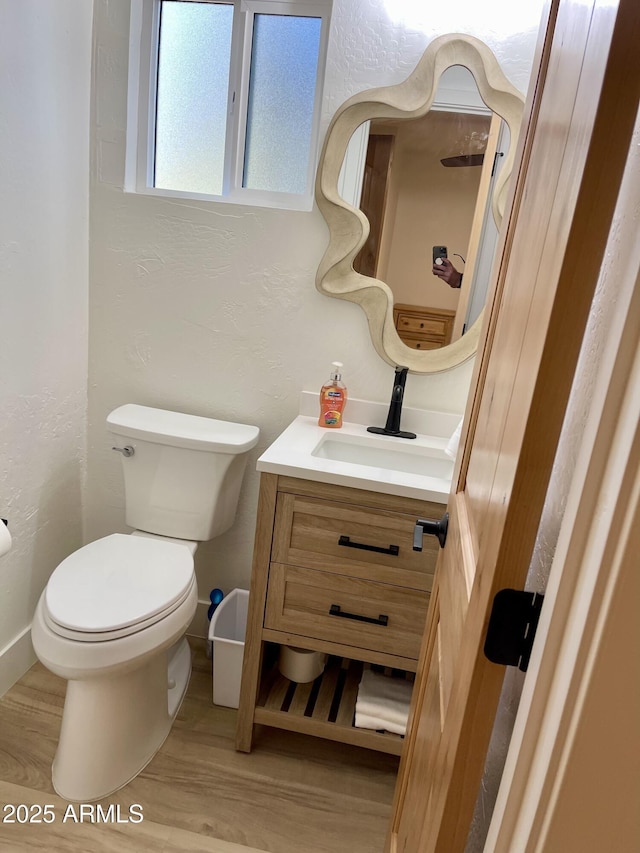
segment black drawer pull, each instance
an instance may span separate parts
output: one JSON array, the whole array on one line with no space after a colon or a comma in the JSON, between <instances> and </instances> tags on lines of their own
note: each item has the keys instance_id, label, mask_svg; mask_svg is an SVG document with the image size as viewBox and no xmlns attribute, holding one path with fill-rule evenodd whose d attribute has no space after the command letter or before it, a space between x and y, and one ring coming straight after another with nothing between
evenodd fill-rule
<instances>
[{"instance_id":1,"label":"black drawer pull","mask_svg":"<svg viewBox=\"0 0 640 853\"><path fill-rule=\"evenodd\" d=\"M341 617L358 621L375 624L383 626L388 626L388 616L383 614L382 614L377 618L360 615L341 611L341 606L333 603L330 607L329 615Z\"/></svg>"},{"instance_id":2,"label":"black drawer pull","mask_svg":"<svg viewBox=\"0 0 640 853\"><path fill-rule=\"evenodd\" d=\"M349 536L341 535L339 539L338 544L342 546L360 549L395 556L399 556L399 546L395 545L391 545L387 548L363 543L351 542Z\"/></svg>"}]
</instances>

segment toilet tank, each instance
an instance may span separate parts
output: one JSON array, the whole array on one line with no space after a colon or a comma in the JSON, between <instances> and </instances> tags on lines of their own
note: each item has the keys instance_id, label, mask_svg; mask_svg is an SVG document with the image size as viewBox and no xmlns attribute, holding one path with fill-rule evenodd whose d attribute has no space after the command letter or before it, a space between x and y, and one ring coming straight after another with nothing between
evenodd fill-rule
<instances>
[{"instance_id":1,"label":"toilet tank","mask_svg":"<svg viewBox=\"0 0 640 853\"><path fill-rule=\"evenodd\" d=\"M126 403L109 414L107 424L118 448L133 447L134 455L122 456L125 491L126 523L136 529L165 536L198 541L207 541L223 533L233 524L248 453L257 443L259 434L258 427Z\"/></svg>"}]
</instances>

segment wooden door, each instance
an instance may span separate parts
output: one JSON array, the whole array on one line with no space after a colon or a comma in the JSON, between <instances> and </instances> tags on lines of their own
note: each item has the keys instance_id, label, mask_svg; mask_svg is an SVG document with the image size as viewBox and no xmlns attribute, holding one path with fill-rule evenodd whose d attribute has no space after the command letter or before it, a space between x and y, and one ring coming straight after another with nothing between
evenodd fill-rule
<instances>
[{"instance_id":1,"label":"wooden door","mask_svg":"<svg viewBox=\"0 0 640 853\"><path fill-rule=\"evenodd\" d=\"M638 66L634 57L640 37L638 0L558 0L551 5L537 51L538 80L529 101L520 146L520 165L498 251L482 348L475 367L474 393L468 404L462 446L449 503L451 521L446 546L440 555L419 663L408 734L401 763L387 848L392 853L456 853L464 850L505 670L485 659L482 648L493 597L501 587L523 588L589 308L605 253L609 228L638 106Z\"/></svg>"},{"instance_id":2,"label":"wooden door","mask_svg":"<svg viewBox=\"0 0 640 853\"><path fill-rule=\"evenodd\" d=\"M386 210L386 203L390 172L392 164L395 138L390 135L370 133L369 138L363 180L363 187L360 205L361 209L369 221L369 233L365 243L353 262L353 268L362 274L371 277L376 277Z\"/></svg>"},{"instance_id":3,"label":"wooden door","mask_svg":"<svg viewBox=\"0 0 640 853\"><path fill-rule=\"evenodd\" d=\"M495 241L497 232L493 220L489 227L485 228L485 219L493 216L490 203L490 191L494 185L494 172L498 174L495 163L502 122L501 117L494 113L491 120L477 196L466 255L463 283L458 300L451 338L454 342L463 335L467 327L466 320L472 295L472 290L479 286L475 280L480 253L482 236L492 227L491 238Z\"/></svg>"}]
</instances>

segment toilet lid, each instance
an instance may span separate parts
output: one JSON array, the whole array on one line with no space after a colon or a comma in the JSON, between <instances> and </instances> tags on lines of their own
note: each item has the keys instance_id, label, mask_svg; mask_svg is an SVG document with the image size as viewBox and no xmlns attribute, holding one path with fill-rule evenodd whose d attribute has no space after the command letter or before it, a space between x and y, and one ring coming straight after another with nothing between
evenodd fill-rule
<instances>
[{"instance_id":1,"label":"toilet lid","mask_svg":"<svg viewBox=\"0 0 640 853\"><path fill-rule=\"evenodd\" d=\"M87 633L106 633L146 622L180 604L188 592L193 580L193 557L188 547L179 543L120 534L113 534L86 545L70 555L55 569L46 587L45 600L49 618L64 628Z\"/></svg>"}]
</instances>

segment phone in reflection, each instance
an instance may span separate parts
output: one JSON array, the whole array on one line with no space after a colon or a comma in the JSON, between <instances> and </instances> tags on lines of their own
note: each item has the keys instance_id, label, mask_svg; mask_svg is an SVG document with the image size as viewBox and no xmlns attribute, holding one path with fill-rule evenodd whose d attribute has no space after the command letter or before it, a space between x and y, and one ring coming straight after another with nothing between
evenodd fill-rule
<instances>
[{"instance_id":1,"label":"phone in reflection","mask_svg":"<svg viewBox=\"0 0 640 853\"><path fill-rule=\"evenodd\" d=\"M447 246L433 246L433 264L441 264L442 260L448 258L447 250Z\"/></svg>"}]
</instances>

